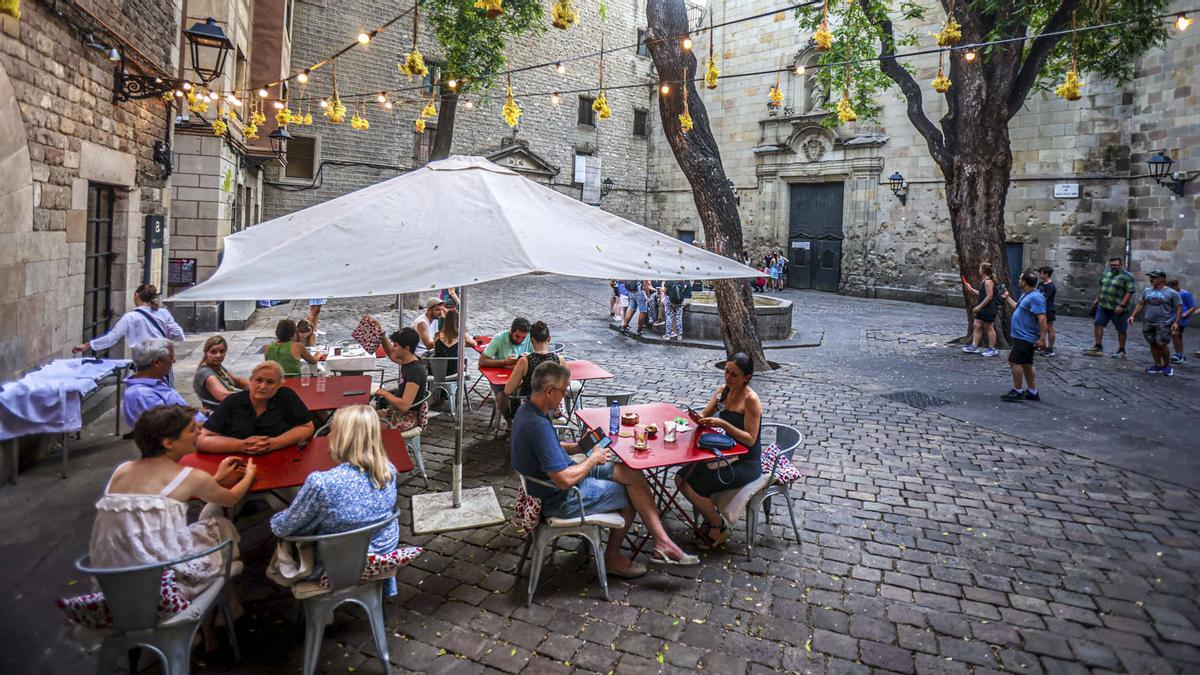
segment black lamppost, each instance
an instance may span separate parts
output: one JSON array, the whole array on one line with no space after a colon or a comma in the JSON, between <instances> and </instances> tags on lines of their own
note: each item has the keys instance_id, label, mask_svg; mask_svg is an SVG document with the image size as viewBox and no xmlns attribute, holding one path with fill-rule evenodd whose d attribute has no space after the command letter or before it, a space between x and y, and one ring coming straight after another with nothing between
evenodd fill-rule
<instances>
[{"instance_id":1,"label":"black lamppost","mask_svg":"<svg viewBox=\"0 0 1200 675\"><path fill-rule=\"evenodd\" d=\"M194 25L182 33L187 39L192 62L192 70L202 84L208 84L221 76L228 56L234 46L214 19L210 17L203 22ZM113 49L119 52L118 65L114 78L113 101L117 102L155 97L182 87L184 80L134 74L126 71L124 50ZM204 63L213 63L205 67Z\"/></svg>"},{"instance_id":2,"label":"black lamppost","mask_svg":"<svg viewBox=\"0 0 1200 675\"><path fill-rule=\"evenodd\" d=\"M286 150L287 148L286 143L293 138L285 127L279 127L268 134L270 144L272 152L282 165L286 166L287 162Z\"/></svg>"},{"instance_id":3,"label":"black lamppost","mask_svg":"<svg viewBox=\"0 0 1200 675\"><path fill-rule=\"evenodd\" d=\"M601 187L600 194L601 198L607 197L612 191L615 185L614 179L610 177L606 177L601 183Z\"/></svg>"},{"instance_id":4,"label":"black lamppost","mask_svg":"<svg viewBox=\"0 0 1200 675\"><path fill-rule=\"evenodd\" d=\"M1150 175L1158 184L1167 188L1179 196L1184 196L1184 183L1192 180L1195 176L1188 177L1185 172L1172 173L1171 169L1174 163L1164 149L1155 153L1147 162Z\"/></svg>"},{"instance_id":5,"label":"black lamppost","mask_svg":"<svg viewBox=\"0 0 1200 675\"><path fill-rule=\"evenodd\" d=\"M888 179L888 185L895 196L901 201L902 205L906 205L908 185L900 172L896 171Z\"/></svg>"}]
</instances>

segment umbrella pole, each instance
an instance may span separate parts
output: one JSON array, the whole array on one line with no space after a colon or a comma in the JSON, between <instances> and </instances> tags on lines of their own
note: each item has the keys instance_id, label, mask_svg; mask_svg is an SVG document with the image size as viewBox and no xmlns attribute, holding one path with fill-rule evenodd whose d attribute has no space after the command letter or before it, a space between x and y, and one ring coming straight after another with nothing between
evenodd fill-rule
<instances>
[{"instance_id":1,"label":"umbrella pole","mask_svg":"<svg viewBox=\"0 0 1200 675\"><path fill-rule=\"evenodd\" d=\"M462 490L464 454L463 442L465 387L465 351L466 329L464 306L465 288L459 292L458 318L459 340L458 371L456 375L457 389L456 397L455 446L451 492L445 492L413 495L411 502L413 513L413 533L420 535L457 530L474 529L504 523L504 515L493 487L488 486Z\"/></svg>"}]
</instances>

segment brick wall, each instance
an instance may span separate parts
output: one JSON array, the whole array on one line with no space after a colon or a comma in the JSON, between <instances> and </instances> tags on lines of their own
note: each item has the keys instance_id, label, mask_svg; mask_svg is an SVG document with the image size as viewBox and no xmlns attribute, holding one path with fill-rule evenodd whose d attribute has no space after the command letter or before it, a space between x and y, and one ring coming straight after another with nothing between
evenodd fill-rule
<instances>
[{"instance_id":1,"label":"brick wall","mask_svg":"<svg viewBox=\"0 0 1200 675\"><path fill-rule=\"evenodd\" d=\"M118 186L114 228L115 251L112 303L118 315L124 310L129 292L142 276L141 232L144 215L166 213L166 183L152 157L153 142L165 137L168 124L163 102L156 100L112 104L113 66L100 51L85 47L80 34L38 0L24 1L20 22L4 16L0 36L0 133L6 192L0 202L0 228L5 242L0 251L0 379L50 357L66 354L81 338L88 182ZM124 43L132 44L168 72L174 72L177 55L179 4L170 0L96 1L87 6L117 32ZM93 24L69 2L57 6L82 26ZM119 45L97 28L97 39Z\"/></svg>"}]
</instances>

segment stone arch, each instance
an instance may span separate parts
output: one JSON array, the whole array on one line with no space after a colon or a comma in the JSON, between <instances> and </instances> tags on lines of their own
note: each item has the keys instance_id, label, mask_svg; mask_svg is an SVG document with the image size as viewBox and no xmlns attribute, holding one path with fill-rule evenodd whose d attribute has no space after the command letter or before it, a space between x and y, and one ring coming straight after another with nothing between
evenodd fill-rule
<instances>
[{"instance_id":1,"label":"stone arch","mask_svg":"<svg viewBox=\"0 0 1200 675\"><path fill-rule=\"evenodd\" d=\"M837 143L838 137L829 129L816 123L795 125L785 144L792 149L801 162L814 162L829 158Z\"/></svg>"},{"instance_id":2,"label":"stone arch","mask_svg":"<svg viewBox=\"0 0 1200 675\"><path fill-rule=\"evenodd\" d=\"M2 64L0 64L0 177L0 240L6 242L0 249L0 376L7 378L26 365L28 346L18 327L18 301L24 294L24 267L21 261L29 239L18 235L33 232L33 172L23 119L12 84Z\"/></svg>"},{"instance_id":3,"label":"stone arch","mask_svg":"<svg viewBox=\"0 0 1200 675\"><path fill-rule=\"evenodd\" d=\"M796 52L790 61L790 71L788 77L789 105L796 115L824 114L828 106L828 93L820 83L818 77L818 66L820 54L811 43L809 46ZM798 66L805 66L804 74L797 74Z\"/></svg>"}]
</instances>

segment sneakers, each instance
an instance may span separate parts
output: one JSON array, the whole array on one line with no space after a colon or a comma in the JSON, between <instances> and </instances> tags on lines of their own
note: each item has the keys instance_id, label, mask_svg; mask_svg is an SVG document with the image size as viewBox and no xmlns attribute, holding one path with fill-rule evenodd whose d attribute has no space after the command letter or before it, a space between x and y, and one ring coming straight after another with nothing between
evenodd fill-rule
<instances>
[{"instance_id":1,"label":"sneakers","mask_svg":"<svg viewBox=\"0 0 1200 675\"><path fill-rule=\"evenodd\" d=\"M1162 373L1163 369L1162 367L1155 365L1145 369L1145 373L1150 374L1158 374Z\"/></svg>"},{"instance_id":2,"label":"sneakers","mask_svg":"<svg viewBox=\"0 0 1200 675\"><path fill-rule=\"evenodd\" d=\"M979 353L980 350L973 344L969 344L962 348L962 352L970 354L974 354Z\"/></svg>"},{"instance_id":3,"label":"sneakers","mask_svg":"<svg viewBox=\"0 0 1200 675\"><path fill-rule=\"evenodd\" d=\"M977 352L981 355L985 357L989 357L994 356L998 354L997 350L993 348L988 348Z\"/></svg>"},{"instance_id":4,"label":"sneakers","mask_svg":"<svg viewBox=\"0 0 1200 675\"><path fill-rule=\"evenodd\" d=\"M1096 344L1089 348L1085 348L1083 351L1084 354L1094 356L1098 356L1104 353L1102 345Z\"/></svg>"},{"instance_id":5,"label":"sneakers","mask_svg":"<svg viewBox=\"0 0 1200 675\"><path fill-rule=\"evenodd\" d=\"M1117 351L1110 355L1110 358L1117 359L1126 359L1127 357L1125 350L1122 349Z\"/></svg>"},{"instance_id":6,"label":"sneakers","mask_svg":"<svg viewBox=\"0 0 1200 675\"><path fill-rule=\"evenodd\" d=\"M1013 389L1000 397L1002 401L1009 402L1017 402L1023 400L1026 396L1025 392L1023 392Z\"/></svg>"},{"instance_id":7,"label":"sneakers","mask_svg":"<svg viewBox=\"0 0 1200 675\"><path fill-rule=\"evenodd\" d=\"M1051 357L1055 356L1055 351L1051 349L1045 349L1040 353L1044 357Z\"/></svg>"},{"instance_id":8,"label":"sneakers","mask_svg":"<svg viewBox=\"0 0 1200 675\"><path fill-rule=\"evenodd\" d=\"M1024 394L1024 399L1031 401L1040 401L1040 397L1038 393L1033 392L1027 390Z\"/></svg>"},{"instance_id":9,"label":"sneakers","mask_svg":"<svg viewBox=\"0 0 1200 675\"><path fill-rule=\"evenodd\" d=\"M1173 368L1169 366L1161 368L1161 374L1169 377L1174 375Z\"/></svg>"},{"instance_id":10,"label":"sneakers","mask_svg":"<svg viewBox=\"0 0 1200 675\"><path fill-rule=\"evenodd\" d=\"M1181 354L1172 354L1170 358L1170 363L1185 363L1186 359L1185 355Z\"/></svg>"}]
</instances>

